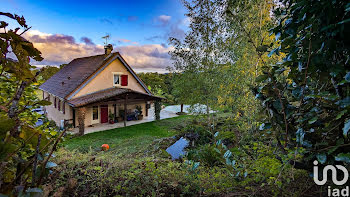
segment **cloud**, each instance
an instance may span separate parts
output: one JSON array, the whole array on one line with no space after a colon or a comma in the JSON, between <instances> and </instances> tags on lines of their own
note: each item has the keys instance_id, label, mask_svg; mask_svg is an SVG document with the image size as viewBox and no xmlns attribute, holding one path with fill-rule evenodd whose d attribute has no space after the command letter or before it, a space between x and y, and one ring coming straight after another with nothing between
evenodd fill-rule
<instances>
[{"instance_id":1,"label":"cloud","mask_svg":"<svg viewBox=\"0 0 350 197\"><path fill-rule=\"evenodd\" d=\"M189 17L185 17L187 18L184 18L181 22L183 25L189 27L189 26L191 22L191 18Z\"/></svg>"},{"instance_id":2,"label":"cloud","mask_svg":"<svg viewBox=\"0 0 350 197\"><path fill-rule=\"evenodd\" d=\"M75 58L94 55L99 54L104 52L104 48L100 45L96 45L92 43L90 39L86 38L84 43L77 43L73 37L68 35L58 34L48 34L40 32L36 30L32 30L25 33L24 37L33 43L36 48L41 51L44 59L42 62L33 62L33 64L59 65L61 64L70 62L71 60ZM86 44L90 42L90 44Z\"/></svg>"},{"instance_id":3,"label":"cloud","mask_svg":"<svg viewBox=\"0 0 350 197\"><path fill-rule=\"evenodd\" d=\"M36 30L32 30L23 35L24 37L33 43L35 47L41 51L44 59L42 62L31 62L35 65L55 65L57 66L61 64L68 63L76 58L96 55L105 53L102 45L96 45L87 37L81 37L81 43L75 42L75 40L72 36L59 34L48 34ZM168 53L172 48L162 44L150 44L148 45L132 45L115 47L115 50L121 53L128 63L136 72L148 72L146 71L154 72L156 71L161 72L165 72L167 67L171 66L172 62ZM138 44L126 39L121 39L130 44Z\"/></svg>"},{"instance_id":4,"label":"cloud","mask_svg":"<svg viewBox=\"0 0 350 197\"><path fill-rule=\"evenodd\" d=\"M127 43L131 42L131 40L125 39L118 39L119 42L123 43Z\"/></svg>"},{"instance_id":5,"label":"cloud","mask_svg":"<svg viewBox=\"0 0 350 197\"><path fill-rule=\"evenodd\" d=\"M170 26L166 34L167 37L170 38L168 37L173 37L177 38L181 40L185 38L185 31L181 28L180 27L181 23L182 25L182 21L177 21L177 22L171 25Z\"/></svg>"},{"instance_id":6,"label":"cloud","mask_svg":"<svg viewBox=\"0 0 350 197\"><path fill-rule=\"evenodd\" d=\"M121 39L117 39L117 42L120 44L134 44L135 45L139 43L137 42L135 42L127 39L119 38Z\"/></svg>"},{"instance_id":7,"label":"cloud","mask_svg":"<svg viewBox=\"0 0 350 197\"><path fill-rule=\"evenodd\" d=\"M168 25L171 19L171 16L165 15L161 15L157 17L157 21L158 25L160 23L161 26L165 26Z\"/></svg>"},{"instance_id":8,"label":"cloud","mask_svg":"<svg viewBox=\"0 0 350 197\"><path fill-rule=\"evenodd\" d=\"M66 35L58 34L46 36L40 35L35 35L35 34L30 37L30 41L37 43L59 43L66 44L64 43L71 44L75 43L75 41L74 37Z\"/></svg>"},{"instance_id":9,"label":"cloud","mask_svg":"<svg viewBox=\"0 0 350 197\"><path fill-rule=\"evenodd\" d=\"M83 36L80 40L86 44L89 45L95 45L90 38L84 37Z\"/></svg>"},{"instance_id":10,"label":"cloud","mask_svg":"<svg viewBox=\"0 0 350 197\"><path fill-rule=\"evenodd\" d=\"M156 36L146 37L145 39L146 41L150 41L153 42L160 39L164 39L164 36L158 35L154 35Z\"/></svg>"},{"instance_id":11,"label":"cloud","mask_svg":"<svg viewBox=\"0 0 350 197\"><path fill-rule=\"evenodd\" d=\"M178 20L175 22L169 23L168 25L164 26L165 25L157 27L160 28L161 28L162 32L164 32L159 35L156 35L148 37L145 37L144 40L152 42L160 41L164 42L164 41L168 42L169 38L172 37L182 40L185 38L185 31L180 27L184 25L184 20Z\"/></svg>"},{"instance_id":12,"label":"cloud","mask_svg":"<svg viewBox=\"0 0 350 197\"><path fill-rule=\"evenodd\" d=\"M117 49L131 66L137 71L165 71L167 67L172 65L172 61L170 59L170 55L167 53L173 48L163 46L160 44L148 44L150 45L127 46L126 46L117 47Z\"/></svg>"},{"instance_id":13,"label":"cloud","mask_svg":"<svg viewBox=\"0 0 350 197\"><path fill-rule=\"evenodd\" d=\"M113 25L113 22L111 20L104 18L100 19L101 24L102 23L106 23L112 25Z\"/></svg>"}]
</instances>

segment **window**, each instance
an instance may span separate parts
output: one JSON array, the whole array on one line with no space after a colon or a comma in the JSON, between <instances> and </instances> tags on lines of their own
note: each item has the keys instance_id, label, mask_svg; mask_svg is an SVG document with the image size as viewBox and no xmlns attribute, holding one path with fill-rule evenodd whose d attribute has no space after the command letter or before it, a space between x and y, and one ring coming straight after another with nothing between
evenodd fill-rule
<instances>
[{"instance_id":1,"label":"window","mask_svg":"<svg viewBox=\"0 0 350 197\"><path fill-rule=\"evenodd\" d=\"M121 82L120 77L122 75L118 74L113 74L113 84L114 86L119 85L120 85L120 80Z\"/></svg>"},{"instance_id":2,"label":"window","mask_svg":"<svg viewBox=\"0 0 350 197\"><path fill-rule=\"evenodd\" d=\"M93 120L98 120L98 106L93 106Z\"/></svg>"},{"instance_id":3,"label":"window","mask_svg":"<svg viewBox=\"0 0 350 197\"><path fill-rule=\"evenodd\" d=\"M54 101L54 107L57 108L57 100L55 96Z\"/></svg>"},{"instance_id":4,"label":"window","mask_svg":"<svg viewBox=\"0 0 350 197\"><path fill-rule=\"evenodd\" d=\"M58 99L58 111L61 111L61 101L62 100Z\"/></svg>"}]
</instances>

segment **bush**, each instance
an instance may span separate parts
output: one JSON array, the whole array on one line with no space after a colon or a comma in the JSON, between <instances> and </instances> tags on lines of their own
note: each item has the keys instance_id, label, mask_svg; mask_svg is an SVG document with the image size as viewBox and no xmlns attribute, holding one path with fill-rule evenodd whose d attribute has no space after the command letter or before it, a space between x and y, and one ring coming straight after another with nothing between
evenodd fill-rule
<instances>
[{"instance_id":1,"label":"bush","mask_svg":"<svg viewBox=\"0 0 350 197\"><path fill-rule=\"evenodd\" d=\"M203 145L198 148L189 151L187 157L190 160L198 161L202 163L204 165L212 167L215 166L219 166L224 164L224 160L222 155L217 146L216 145L206 144L204 145Z\"/></svg>"},{"instance_id":2,"label":"bush","mask_svg":"<svg viewBox=\"0 0 350 197\"><path fill-rule=\"evenodd\" d=\"M189 170L189 166L184 163L176 162L166 159L155 159L152 157L148 157L133 159L123 159L112 157L106 153L89 152L84 154L73 151L68 151L61 149L54 160L59 164L53 171L47 184L54 186L55 190L51 189L50 194L62 192L68 196L72 196L76 195L83 196L114 196L118 195L125 196L134 196L138 195L145 196L197 196L202 194L213 195L221 193L226 193L228 189L233 187L235 183L224 168L208 168L201 165L194 171ZM75 183L72 185L68 183Z\"/></svg>"}]
</instances>

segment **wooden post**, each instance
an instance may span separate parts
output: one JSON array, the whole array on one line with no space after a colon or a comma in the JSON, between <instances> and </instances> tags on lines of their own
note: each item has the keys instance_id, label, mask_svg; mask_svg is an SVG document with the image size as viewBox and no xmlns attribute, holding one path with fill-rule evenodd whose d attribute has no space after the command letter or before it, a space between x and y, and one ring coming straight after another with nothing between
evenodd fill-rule
<instances>
[{"instance_id":1,"label":"wooden post","mask_svg":"<svg viewBox=\"0 0 350 197\"><path fill-rule=\"evenodd\" d=\"M113 104L114 110L114 122L116 119L116 104Z\"/></svg>"},{"instance_id":2,"label":"wooden post","mask_svg":"<svg viewBox=\"0 0 350 197\"><path fill-rule=\"evenodd\" d=\"M127 113L127 104L128 94L125 95L124 104L124 127L126 127Z\"/></svg>"},{"instance_id":3,"label":"wooden post","mask_svg":"<svg viewBox=\"0 0 350 197\"><path fill-rule=\"evenodd\" d=\"M181 104L181 114L183 112L183 108L184 104Z\"/></svg>"},{"instance_id":4,"label":"wooden post","mask_svg":"<svg viewBox=\"0 0 350 197\"><path fill-rule=\"evenodd\" d=\"M148 116L148 105L146 100L145 103L145 116Z\"/></svg>"},{"instance_id":5,"label":"wooden post","mask_svg":"<svg viewBox=\"0 0 350 197\"><path fill-rule=\"evenodd\" d=\"M76 128L76 111L73 107L72 112L73 110L73 127Z\"/></svg>"}]
</instances>

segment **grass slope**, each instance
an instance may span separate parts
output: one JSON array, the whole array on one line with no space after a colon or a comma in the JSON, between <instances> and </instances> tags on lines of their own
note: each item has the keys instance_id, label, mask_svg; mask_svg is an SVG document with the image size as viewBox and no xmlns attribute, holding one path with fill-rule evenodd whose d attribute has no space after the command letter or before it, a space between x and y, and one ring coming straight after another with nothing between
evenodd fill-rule
<instances>
[{"instance_id":1,"label":"grass slope","mask_svg":"<svg viewBox=\"0 0 350 197\"><path fill-rule=\"evenodd\" d=\"M178 116L178 117L151 122L144 123L130 126L126 127L103 131L87 134L83 136L69 139L64 142L64 147L68 150L76 150L80 152L86 152L90 150L99 150L102 144L109 144L110 148L109 152L117 152L121 154L126 153L131 153L142 150L150 144L151 144L154 139L165 137L169 137L175 135L176 133L173 128L176 126L183 124L189 119L189 116Z\"/></svg>"}]
</instances>

